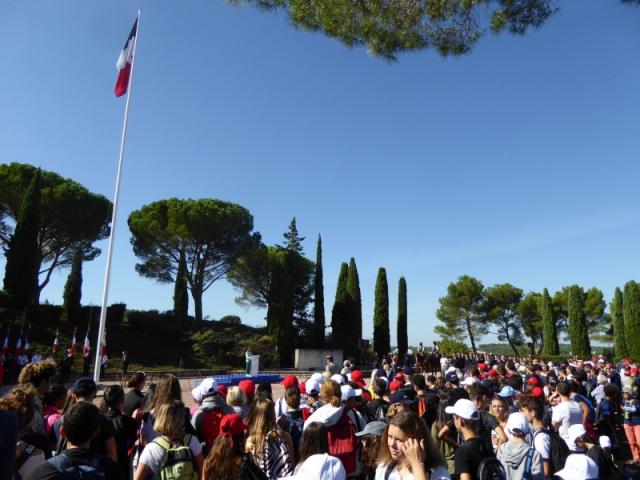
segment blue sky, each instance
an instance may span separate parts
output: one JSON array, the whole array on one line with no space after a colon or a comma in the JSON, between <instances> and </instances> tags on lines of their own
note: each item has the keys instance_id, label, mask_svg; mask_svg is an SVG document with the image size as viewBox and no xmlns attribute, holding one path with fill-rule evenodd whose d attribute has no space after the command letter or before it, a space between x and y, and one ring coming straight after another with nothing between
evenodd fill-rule
<instances>
[{"instance_id":1,"label":"blue sky","mask_svg":"<svg viewBox=\"0 0 640 480\"><path fill-rule=\"evenodd\" d=\"M349 48L322 35L294 30L283 15L209 1L9 1L0 3L0 50L5 71L0 78L0 162L32 163L76 180L91 190L112 198L125 98L113 97L116 60L140 5L142 13L110 297L133 308L171 309L172 287L137 276L126 221L128 213L146 203L168 197L215 197L248 207L266 244L279 243L292 217L296 216L307 254L314 259L316 236L323 234L326 311L330 315L340 263L354 255L360 272L365 336L372 337L373 290L378 267L387 267L394 341L398 278L403 274L408 282L410 342L434 340L435 309L448 284L462 274L474 275L488 285L509 282L526 290L555 290L572 283L601 288L609 301L615 287L638 277L640 224L639 153L640 61L638 55L640 9L598 0L561 1L561 11L541 28L522 37L485 35L469 55L444 59L432 52L403 54L395 64L369 56L364 48ZM263 325L264 311L236 306L236 292L222 280L204 294L204 312L212 318L238 313L247 324ZM85 266L83 303L100 304L107 243L102 256ZM41 298L59 304L67 271L56 273Z\"/></svg>"}]
</instances>

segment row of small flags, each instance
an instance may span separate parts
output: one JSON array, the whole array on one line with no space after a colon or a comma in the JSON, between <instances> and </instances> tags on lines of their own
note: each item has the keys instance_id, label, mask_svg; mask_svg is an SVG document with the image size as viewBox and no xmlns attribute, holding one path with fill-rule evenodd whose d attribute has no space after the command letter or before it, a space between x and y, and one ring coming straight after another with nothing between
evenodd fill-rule
<instances>
[{"instance_id":1,"label":"row of small flags","mask_svg":"<svg viewBox=\"0 0 640 480\"><path fill-rule=\"evenodd\" d=\"M16 358L23 353L28 351L30 347L28 336L22 334L23 331L21 327L21 332L17 339L14 354ZM87 328L82 350L82 357L89 357L91 350L91 345L89 337L90 329ZM9 353L10 345L10 327L8 327L2 346L2 355L5 359ZM69 349L73 355L77 352L77 342L76 338L77 328L74 329ZM59 332L57 329L52 347L52 351L54 355L58 353L60 349ZM102 343L101 355L105 356L107 351L106 342L106 330Z\"/></svg>"}]
</instances>

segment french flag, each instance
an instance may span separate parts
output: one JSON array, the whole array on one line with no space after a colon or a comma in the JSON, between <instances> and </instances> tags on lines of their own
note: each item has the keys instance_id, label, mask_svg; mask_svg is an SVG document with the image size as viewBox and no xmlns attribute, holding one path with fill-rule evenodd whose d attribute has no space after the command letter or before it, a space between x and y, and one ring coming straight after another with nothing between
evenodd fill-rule
<instances>
[{"instance_id":1,"label":"french flag","mask_svg":"<svg viewBox=\"0 0 640 480\"><path fill-rule=\"evenodd\" d=\"M20 337L18 337L15 349L15 356L17 357L21 355L23 350L22 349L22 338Z\"/></svg>"},{"instance_id":2,"label":"french flag","mask_svg":"<svg viewBox=\"0 0 640 480\"><path fill-rule=\"evenodd\" d=\"M74 330L71 342L71 346L70 347L72 354L75 354L77 350L76 346L77 342L76 338L77 326Z\"/></svg>"},{"instance_id":3,"label":"french flag","mask_svg":"<svg viewBox=\"0 0 640 480\"><path fill-rule=\"evenodd\" d=\"M88 335L89 332L88 329L84 340L83 351L83 357L85 357L89 356L90 352L90 341Z\"/></svg>"},{"instance_id":4,"label":"french flag","mask_svg":"<svg viewBox=\"0 0 640 480\"><path fill-rule=\"evenodd\" d=\"M6 358L9 350L9 338L10 330L8 329L5 337L4 340L2 348L2 356Z\"/></svg>"},{"instance_id":5,"label":"french flag","mask_svg":"<svg viewBox=\"0 0 640 480\"><path fill-rule=\"evenodd\" d=\"M53 347L52 349L54 354L57 354L59 351L60 346L59 345L58 330L56 330L56 335L53 343Z\"/></svg>"},{"instance_id":6,"label":"french flag","mask_svg":"<svg viewBox=\"0 0 640 480\"><path fill-rule=\"evenodd\" d=\"M137 33L138 20L136 19L124 47L119 56L116 66L119 71L115 88L115 93L116 97L120 97L126 93L128 89L132 65L135 52L136 37Z\"/></svg>"}]
</instances>

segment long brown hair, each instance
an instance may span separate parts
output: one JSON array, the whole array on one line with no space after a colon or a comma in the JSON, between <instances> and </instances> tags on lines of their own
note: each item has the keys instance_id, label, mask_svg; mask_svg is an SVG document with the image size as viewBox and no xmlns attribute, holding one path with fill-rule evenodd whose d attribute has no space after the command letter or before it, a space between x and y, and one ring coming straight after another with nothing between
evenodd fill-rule
<instances>
[{"instance_id":1,"label":"long brown hair","mask_svg":"<svg viewBox=\"0 0 640 480\"><path fill-rule=\"evenodd\" d=\"M322 400L325 404L330 404L334 407L340 406L341 402L341 390L340 386L336 381L332 380L327 380L322 384L320 392L320 396Z\"/></svg>"},{"instance_id":2,"label":"long brown hair","mask_svg":"<svg viewBox=\"0 0 640 480\"><path fill-rule=\"evenodd\" d=\"M270 436L277 435L276 424L275 410L273 402L267 398L263 398L255 400L248 414L245 422L250 426L249 434L252 438L254 447L253 455L260 459L264 454L265 441Z\"/></svg>"},{"instance_id":3,"label":"long brown hair","mask_svg":"<svg viewBox=\"0 0 640 480\"><path fill-rule=\"evenodd\" d=\"M380 447L381 436L372 434L370 435L365 435L360 438L360 460L363 466L364 472L375 470L378 462L378 454Z\"/></svg>"},{"instance_id":4,"label":"long brown hair","mask_svg":"<svg viewBox=\"0 0 640 480\"><path fill-rule=\"evenodd\" d=\"M311 422L304 430L299 463L302 464L310 455L328 453L328 439L326 427L321 422Z\"/></svg>"},{"instance_id":5,"label":"long brown hair","mask_svg":"<svg viewBox=\"0 0 640 480\"><path fill-rule=\"evenodd\" d=\"M237 480L244 451L244 435L239 435L234 437L219 435L214 442L211 450L205 460L203 467L203 480Z\"/></svg>"},{"instance_id":6,"label":"long brown hair","mask_svg":"<svg viewBox=\"0 0 640 480\"><path fill-rule=\"evenodd\" d=\"M423 440L425 453L424 464L425 470L428 471L437 466L446 466L444 459L428 429L426 423L416 414L412 412L400 412L393 417L390 421L382 436L378 456L379 464L387 464L393 461L389 450L388 441L388 431L391 425L400 429L403 433L409 437L419 441Z\"/></svg>"},{"instance_id":7,"label":"long brown hair","mask_svg":"<svg viewBox=\"0 0 640 480\"><path fill-rule=\"evenodd\" d=\"M146 410L148 411L153 410L166 403L170 403L174 401L182 401L182 394L179 381L175 375L171 374L167 374L162 377L158 383L154 393L153 398Z\"/></svg>"}]
</instances>

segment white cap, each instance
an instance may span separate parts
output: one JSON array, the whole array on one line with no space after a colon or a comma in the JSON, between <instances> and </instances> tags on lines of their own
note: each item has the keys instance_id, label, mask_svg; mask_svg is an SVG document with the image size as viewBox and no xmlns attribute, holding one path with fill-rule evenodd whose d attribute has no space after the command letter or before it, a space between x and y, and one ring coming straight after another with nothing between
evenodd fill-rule
<instances>
[{"instance_id":1,"label":"white cap","mask_svg":"<svg viewBox=\"0 0 640 480\"><path fill-rule=\"evenodd\" d=\"M451 372L451 371L455 372L456 370L457 369L453 366L449 366L445 372L445 374Z\"/></svg>"},{"instance_id":2,"label":"white cap","mask_svg":"<svg viewBox=\"0 0 640 480\"><path fill-rule=\"evenodd\" d=\"M476 383L478 381L473 377L468 377L461 383L466 386L470 386Z\"/></svg>"},{"instance_id":3,"label":"white cap","mask_svg":"<svg viewBox=\"0 0 640 480\"><path fill-rule=\"evenodd\" d=\"M321 384L324 382L325 378L323 374L321 373L315 372L317 373L312 374L310 378L311 379L316 381Z\"/></svg>"},{"instance_id":4,"label":"white cap","mask_svg":"<svg viewBox=\"0 0 640 480\"><path fill-rule=\"evenodd\" d=\"M341 388L341 400L344 402L351 398L353 398L357 396L355 390L349 385L342 385Z\"/></svg>"},{"instance_id":5,"label":"white cap","mask_svg":"<svg viewBox=\"0 0 640 480\"><path fill-rule=\"evenodd\" d=\"M605 435L599 437L599 443L600 445L603 449L608 448L612 448L612 443L610 437L609 437Z\"/></svg>"},{"instance_id":6,"label":"white cap","mask_svg":"<svg viewBox=\"0 0 640 480\"><path fill-rule=\"evenodd\" d=\"M506 428L509 433L514 434L520 436L526 435L530 430L530 426L528 421L522 413L518 412L514 412L509 415L507 422Z\"/></svg>"},{"instance_id":7,"label":"white cap","mask_svg":"<svg viewBox=\"0 0 640 480\"><path fill-rule=\"evenodd\" d=\"M305 390L308 396L310 394L312 395L317 394L320 392L321 382L320 383L317 379L309 378L305 383Z\"/></svg>"},{"instance_id":8,"label":"white cap","mask_svg":"<svg viewBox=\"0 0 640 480\"><path fill-rule=\"evenodd\" d=\"M315 454L307 458L300 466L296 474L291 477L287 477L288 479L307 480L345 480L346 473L341 461L337 458L326 454Z\"/></svg>"},{"instance_id":9,"label":"white cap","mask_svg":"<svg viewBox=\"0 0 640 480\"><path fill-rule=\"evenodd\" d=\"M567 435L569 439L567 443L570 450L575 451L577 448L575 441L579 438L586 434L587 432L583 424L577 424L571 425L568 429Z\"/></svg>"},{"instance_id":10,"label":"white cap","mask_svg":"<svg viewBox=\"0 0 640 480\"><path fill-rule=\"evenodd\" d=\"M460 399L456 401L455 406L450 406L445 409L447 414L455 415L464 419L469 420L479 420L480 415L474 404L470 400L466 399Z\"/></svg>"},{"instance_id":11,"label":"white cap","mask_svg":"<svg viewBox=\"0 0 640 480\"><path fill-rule=\"evenodd\" d=\"M218 393L217 388L217 384L216 380L212 377L208 377L201 381L192 391L192 395L195 401L199 403L206 397Z\"/></svg>"},{"instance_id":12,"label":"white cap","mask_svg":"<svg viewBox=\"0 0 640 480\"><path fill-rule=\"evenodd\" d=\"M343 385L345 383L344 378L342 375L338 374L335 374L331 376L331 380L332 380L336 381L339 385Z\"/></svg>"},{"instance_id":13,"label":"white cap","mask_svg":"<svg viewBox=\"0 0 640 480\"><path fill-rule=\"evenodd\" d=\"M599 475L599 470L597 464L589 457L583 454L572 454L567 457L565 465L563 469L554 474L564 480L596 480Z\"/></svg>"}]
</instances>

